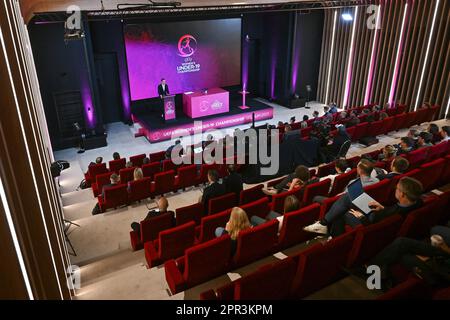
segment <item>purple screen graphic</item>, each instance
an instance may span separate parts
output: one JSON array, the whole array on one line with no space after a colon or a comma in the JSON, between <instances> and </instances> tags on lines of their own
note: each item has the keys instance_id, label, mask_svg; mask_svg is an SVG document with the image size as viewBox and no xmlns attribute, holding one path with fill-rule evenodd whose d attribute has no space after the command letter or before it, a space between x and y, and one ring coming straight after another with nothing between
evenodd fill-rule
<instances>
[{"instance_id":1,"label":"purple screen graphic","mask_svg":"<svg viewBox=\"0 0 450 320\"><path fill-rule=\"evenodd\" d=\"M239 85L241 81L241 19L232 19L163 23L130 24L124 26L124 32L131 96L132 101L158 97L157 87L162 77L166 79L171 94L175 94L209 88Z\"/></svg>"}]
</instances>

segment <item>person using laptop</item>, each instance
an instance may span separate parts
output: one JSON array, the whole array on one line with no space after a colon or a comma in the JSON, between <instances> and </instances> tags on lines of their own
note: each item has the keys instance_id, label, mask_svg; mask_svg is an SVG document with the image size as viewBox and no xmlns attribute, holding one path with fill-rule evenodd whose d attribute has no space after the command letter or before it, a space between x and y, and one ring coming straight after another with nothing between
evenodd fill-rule
<instances>
[{"instance_id":1,"label":"person using laptop","mask_svg":"<svg viewBox=\"0 0 450 320\"><path fill-rule=\"evenodd\" d=\"M330 209L322 220L316 222L304 228L305 231L315 233L326 235L330 233L332 235L334 232L330 229L333 225L334 221L342 217L345 213L349 211L352 205L352 200L348 192L348 187L340 198L332 205ZM357 166L358 179L360 179L362 187L365 187L379 182L378 178L371 177L371 174L374 167L374 164L370 161L366 159L361 159ZM356 179L349 183L349 187L353 183Z\"/></svg>"}]
</instances>

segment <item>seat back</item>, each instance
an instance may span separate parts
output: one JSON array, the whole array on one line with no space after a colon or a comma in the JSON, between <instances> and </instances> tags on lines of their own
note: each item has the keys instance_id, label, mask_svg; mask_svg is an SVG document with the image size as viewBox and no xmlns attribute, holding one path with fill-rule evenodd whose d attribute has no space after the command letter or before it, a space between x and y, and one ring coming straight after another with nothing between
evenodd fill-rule
<instances>
[{"instance_id":1,"label":"seat back","mask_svg":"<svg viewBox=\"0 0 450 320\"><path fill-rule=\"evenodd\" d=\"M444 170L445 164L446 164L444 159L438 159L431 162L424 164L420 167L422 177L424 178L418 180L422 182L425 193L426 192L430 191L436 187L438 187L440 178Z\"/></svg>"},{"instance_id":2,"label":"seat back","mask_svg":"<svg viewBox=\"0 0 450 320\"><path fill-rule=\"evenodd\" d=\"M107 172L109 173L100 174L96 176L96 189L97 193L96 195L94 190L94 196L98 196L97 195L102 193L103 187L105 185L109 184L111 180L110 178L113 172Z\"/></svg>"},{"instance_id":3,"label":"seat back","mask_svg":"<svg viewBox=\"0 0 450 320\"><path fill-rule=\"evenodd\" d=\"M257 216L264 219L269 213L270 211L269 199L266 197L253 202L247 204L240 207L246 212L249 219L253 216Z\"/></svg>"},{"instance_id":4,"label":"seat back","mask_svg":"<svg viewBox=\"0 0 450 320\"><path fill-rule=\"evenodd\" d=\"M107 173L108 171L106 167L106 163L102 163L98 164L90 165L88 168L89 178L90 176L91 181L96 181L96 177L97 175Z\"/></svg>"},{"instance_id":5,"label":"seat back","mask_svg":"<svg viewBox=\"0 0 450 320\"><path fill-rule=\"evenodd\" d=\"M343 275L342 268L346 263L352 244L354 237L354 231L331 240L325 244L320 243L308 248L299 254L298 259L298 267L296 275L293 282L293 296L297 298L302 298L332 283L337 280Z\"/></svg>"},{"instance_id":6,"label":"seat back","mask_svg":"<svg viewBox=\"0 0 450 320\"><path fill-rule=\"evenodd\" d=\"M280 300L288 298L297 267L296 261L289 257L288 258L269 265L264 266L247 276L241 278L235 281L234 292L234 300Z\"/></svg>"},{"instance_id":7,"label":"seat back","mask_svg":"<svg viewBox=\"0 0 450 320\"><path fill-rule=\"evenodd\" d=\"M357 141L366 136L368 131L369 123L365 122L364 122L357 125L354 133L352 137L352 141Z\"/></svg>"},{"instance_id":8,"label":"seat back","mask_svg":"<svg viewBox=\"0 0 450 320\"><path fill-rule=\"evenodd\" d=\"M162 172L163 172L167 171L172 170L176 171L177 167L172 161L173 160L167 159L162 161Z\"/></svg>"},{"instance_id":9,"label":"seat back","mask_svg":"<svg viewBox=\"0 0 450 320\"><path fill-rule=\"evenodd\" d=\"M228 221L230 217L231 209L221 213L208 216L202 218L201 220L199 240L200 242L204 242L213 239L215 236L215 232L216 228L221 227L225 228L225 226Z\"/></svg>"},{"instance_id":10,"label":"seat back","mask_svg":"<svg viewBox=\"0 0 450 320\"><path fill-rule=\"evenodd\" d=\"M174 215L173 212L167 212L157 216L153 217L149 219L144 220L140 222L141 238L141 242L143 243L154 240L158 238L160 232L168 229L173 227L173 219Z\"/></svg>"},{"instance_id":11,"label":"seat back","mask_svg":"<svg viewBox=\"0 0 450 320\"><path fill-rule=\"evenodd\" d=\"M143 163L143 161L146 156L146 154L138 154L140 155L131 156L130 159L131 163L132 161L133 166L137 167L141 167Z\"/></svg>"},{"instance_id":12,"label":"seat back","mask_svg":"<svg viewBox=\"0 0 450 320\"><path fill-rule=\"evenodd\" d=\"M158 173L154 175L155 183L155 190L154 194L158 195L160 194L164 194L173 191L174 187L175 176L175 172L171 169L170 171Z\"/></svg>"},{"instance_id":13,"label":"seat back","mask_svg":"<svg viewBox=\"0 0 450 320\"><path fill-rule=\"evenodd\" d=\"M226 235L198 245L197 245L186 250L184 258L184 270L183 277L186 283L187 288L191 287L214 278L226 272L229 264L229 258L231 250L231 241L229 235Z\"/></svg>"},{"instance_id":14,"label":"seat back","mask_svg":"<svg viewBox=\"0 0 450 320\"><path fill-rule=\"evenodd\" d=\"M135 168L133 167L129 168L127 168L119 170L120 180L120 182L124 184L129 182L130 180L131 182L134 178L134 172Z\"/></svg>"},{"instance_id":15,"label":"seat back","mask_svg":"<svg viewBox=\"0 0 450 320\"><path fill-rule=\"evenodd\" d=\"M442 142L440 143L439 143L430 147L429 150L428 157L428 161L431 161L439 158L443 156L444 156L447 151L447 144L446 142Z\"/></svg>"},{"instance_id":16,"label":"seat back","mask_svg":"<svg viewBox=\"0 0 450 320\"><path fill-rule=\"evenodd\" d=\"M186 223L192 221L194 221L196 225L200 225L201 219L203 215L202 210L203 212L203 205L200 203L195 203L195 204L176 209L176 225L178 226Z\"/></svg>"},{"instance_id":17,"label":"seat back","mask_svg":"<svg viewBox=\"0 0 450 320\"><path fill-rule=\"evenodd\" d=\"M314 197L317 196L327 196L330 188L331 183L331 179L325 179L325 180L314 183L308 185L304 188L302 204L304 206L311 204Z\"/></svg>"},{"instance_id":18,"label":"seat back","mask_svg":"<svg viewBox=\"0 0 450 320\"><path fill-rule=\"evenodd\" d=\"M439 201L431 201L420 208L413 211L408 214L401 227L398 234L399 237L405 237L417 239L428 237L430 228L436 225L441 216L439 209L440 203Z\"/></svg>"},{"instance_id":19,"label":"seat back","mask_svg":"<svg viewBox=\"0 0 450 320\"><path fill-rule=\"evenodd\" d=\"M125 158L121 158L121 159L109 161L109 170L112 172L119 173L119 170L125 168L126 164L126 160Z\"/></svg>"},{"instance_id":20,"label":"seat back","mask_svg":"<svg viewBox=\"0 0 450 320\"><path fill-rule=\"evenodd\" d=\"M153 163L144 164L142 167L142 169L144 177L148 177L153 180L155 174L160 172L161 165L160 162L151 162Z\"/></svg>"},{"instance_id":21,"label":"seat back","mask_svg":"<svg viewBox=\"0 0 450 320\"><path fill-rule=\"evenodd\" d=\"M181 188L185 188L194 185L196 180L197 174L197 168L195 164L191 165L189 165L182 167L178 168L178 187Z\"/></svg>"},{"instance_id":22,"label":"seat back","mask_svg":"<svg viewBox=\"0 0 450 320\"><path fill-rule=\"evenodd\" d=\"M345 188L351 180L355 179L357 175L357 173L356 169L353 169L349 171L349 172L338 175L335 177L332 188L329 195L331 197L333 197L338 194L344 191Z\"/></svg>"},{"instance_id":23,"label":"seat back","mask_svg":"<svg viewBox=\"0 0 450 320\"><path fill-rule=\"evenodd\" d=\"M275 219L255 227L244 230L239 233L237 240L237 247L236 252L233 258L234 267L245 265L270 254L276 246L278 238L277 234L278 232L278 220Z\"/></svg>"},{"instance_id":24,"label":"seat back","mask_svg":"<svg viewBox=\"0 0 450 320\"><path fill-rule=\"evenodd\" d=\"M253 202L262 198L265 198L266 196L263 192L262 190L264 186L263 184L259 184L251 188L243 190L240 193L240 205L242 205Z\"/></svg>"},{"instance_id":25,"label":"seat back","mask_svg":"<svg viewBox=\"0 0 450 320\"><path fill-rule=\"evenodd\" d=\"M164 151L159 151L161 152L151 153L149 155L151 163L152 162L160 162L165 159L166 152Z\"/></svg>"},{"instance_id":26,"label":"seat back","mask_svg":"<svg viewBox=\"0 0 450 320\"><path fill-rule=\"evenodd\" d=\"M386 134L393 130L394 128L395 118L391 116L383 120L382 129L381 127L380 134Z\"/></svg>"},{"instance_id":27,"label":"seat back","mask_svg":"<svg viewBox=\"0 0 450 320\"><path fill-rule=\"evenodd\" d=\"M150 197L151 195L151 178L147 178L143 178L135 181L131 181L129 184L129 201L132 202L139 201Z\"/></svg>"},{"instance_id":28,"label":"seat back","mask_svg":"<svg viewBox=\"0 0 450 320\"><path fill-rule=\"evenodd\" d=\"M394 116L394 123L392 126L392 130L390 131L397 131L401 129L406 127L406 123L408 118L408 114L406 113L402 113Z\"/></svg>"},{"instance_id":29,"label":"seat back","mask_svg":"<svg viewBox=\"0 0 450 320\"><path fill-rule=\"evenodd\" d=\"M414 169L418 167L422 164L427 160L428 152L428 147L424 148L422 148L408 153L406 156L409 162L409 170Z\"/></svg>"},{"instance_id":30,"label":"seat back","mask_svg":"<svg viewBox=\"0 0 450 320\"><path fill-rule=\"evenodd\" d=\"M186 249L191 247L194 243L195 239L195 223L192 221L188 223L166 230L159 232L159 242L158 255L161 260L165 261L169 259L174 259L183 256Z\"/></svg>"},{"instance_id":31,"label":"seat back","mask_svg":"<svg viewBox=\"0 0 450 320\"><path fill-rule=\"evenodd\" d=\"M215 169L217 168L216 164L202 164L201 166L200 173L198 179L198 183L205 183L208 181L207 174L209 170Z\"/></svg>"},{"instance_id":32,"label":"seat back","mask_svg":"<svg viewBox=\"0 0 450 320\"><path fill-rule=\"evenodd\" d=\"M224 195L210 199L209 201L208 208L208 214L213 214L218 213L233 207L237 205L236 194L234 193L229 193Z\"/></svg>"},{"instance_id":33,"label":"seat back","mask_svg":"<svg viewBox=\"0 0 450 320\"><path fill-rule=\"evenodd\" d=\"M354 157L347 159L346 158L347 162L352 169L357 167L357 165L361 159L361 157L359 156L354 156Z\"/></svg>"},{"instance_id":34,"label":"seat back","mask_svg":"<svg viewBox=\"0 0 450 320\"><path fill-rule=\"evenodd\" d=\"M114 186L106 188L104 192L104 209L111 208L115 208L124 205L126 205L128 201L128 197L127 186L125 185L116 185L118 186Z\"/></svg>"},{"instance_id":35,"label":"seat back","mask_svg":"<svg viewBox=\"0 0 450 320\"><path fill-rule=\"evenodd\" d=\"M283 219L282 226L280 231L278 245L280 250L306 241L317 236L314 234L309 232L305 232L302 228L313 223L319 218L320 209L320 205L317 203L315 203L299 210L283 214Z\"/></svg>"},{"instance_id":36,"label":"seat back","mask_svg":"<svg viewBox=\"0 0 450 320\"><path fill-rule=\"evenodd\" d=\"M359 228L356 230L356 234L352 249L349 255L347 266L350 267L363 264L367 262L393 241L395 239L403 220L400 215L394 215L380 222L363 228Z\"/></svg>"},{"instance_id":37,"label":"seat back","mask_svg":"<svg viewBox=\"0 0 450 320\"><path fill-rule=\"evenodd\" d=\"M368 136L375 137L381 134L382 133L383 125L383 120L379 120L371 123L370 123L367 134Z\"/></svg>"},{"instance_id":38,"label":"seat back","mask_svg":"<svg viewBox=\"0 0 450 320\"><path fill-rule=\"evenodd\" d=\"M281 214L283 213L284 209L284 203L286 198L291 195L297 195L298 192L299 191L294 189L294 190L282 192L278 194L273 195L272 197L271 208L272 210Z\"/></svg>"},{"instance_id":39,"label":"seat back","mask_svg":"<svg viewBox=\"0 0 450 320\"><path fill-rule=\"evenodd\" d=\"M324 177L329 175L335 173L335 163L333 162L328 163L328 164L321 166L318 167L317 176L320 177Z\"/></svg>"},{"instance_id":40,"label":"seat back","mask_svg":"<svg viewBox=\"0 0 450 320\"><path fill-rule=\"evenodd\" d=\"M389 195L391 191L391 187L392 181L391 179L384 179L384 180L366 187L365 186L364 191L374 199L379 202L381 203L385 203L385 200Z\"/></svg>"}]
</instances>

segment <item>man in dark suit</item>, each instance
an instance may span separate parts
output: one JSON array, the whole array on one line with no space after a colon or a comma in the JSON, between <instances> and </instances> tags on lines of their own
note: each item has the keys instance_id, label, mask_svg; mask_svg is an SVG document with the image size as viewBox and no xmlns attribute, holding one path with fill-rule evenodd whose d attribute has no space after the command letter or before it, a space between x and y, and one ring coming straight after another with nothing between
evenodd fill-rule
<instances>
[{"instance_id":1,"label":"man in dark suit","mask_svg":"<svg viewBox=\"0 0 450 320\"><path fill-rule=\"evenodd\" d=\"M107 184L103 186L101 195L104 200L105 197L105 190L114 186L118 185L120 181L120 178L118 174L114 173L110 176L110 184ZM98 202L93 209L92 212L93 216L94 215L101 213L100 208Z\"/></svg>"},{"instance_id":2,"label":"man in dark suit","mask_svg":"<svg viewBox=\"0 0 450 320\"><path fill-rule=\"evenodd\" d=\"M390 179L402 174L406 172L409 166L409 161L406 159L402 157L395 157L391 164L391 172L387 173L381 173L377 175L377 177L380 181L384 179Z\"/></svg>"},{"instance_id":3,"label":"man in dark suit","mask_svg":"<svg viewBox=\"0 0 450 320\"><path fill-rule=\"evenodd\" d=\"M214 198L217 197L224 195L226 192L225 186L219 183L219 175L217 171L215 170L209 170L207 176L208 174L208 178L209 184L203 191L203 194L200 200L204 207L204 212L208 214L208 208L209 200Z\"/></svg>"},{"instance_id":4,"label":"man in dark suit","mask_svg":"<svg viewBox=\"0 0 450 320\"><path fill-rule=\"evenodd\" d=\"M162 110L161 115L163 119L164 117L164 109L163 98L168 95L170 94L168 85L167 84L165 79L163 78L162 77L161 82L158 86L158 94L161 100Z\"/></svg>"},{"instance_id":5,"label":"man in dark suit","mask_svg":"<svg viewBox=\"0 0 450 320\"><path fill-rule=\"evenodd\" d=\"M237 202L239 202L240 193L243 189L243 183L242 176L238 173L236 171L235 165L232 164L227 166L228 171L229 175L225 177L223 183L225 187L226 193L235 193L236 195Z\"/></svg>"},{"instance_id":6,"label":"man in dark suit","mask_svg":"<svg viewBox=\"0 0 450 320\"><path fill-rule=\"evenodd\" d=\"M156 202L158 209L155 209L148 212L146 218L145 216L144 220L148 220L161 215L165 213L171 213L174 219L174 215L173 211L169 211L167 210L169 205L168 200L164 197L162 197ZM132 230L136 232L140 239L140 223L134 221L131 225ZM173 221L173 226L175 226L175 218Z\"/></svg>"}]
</instances>

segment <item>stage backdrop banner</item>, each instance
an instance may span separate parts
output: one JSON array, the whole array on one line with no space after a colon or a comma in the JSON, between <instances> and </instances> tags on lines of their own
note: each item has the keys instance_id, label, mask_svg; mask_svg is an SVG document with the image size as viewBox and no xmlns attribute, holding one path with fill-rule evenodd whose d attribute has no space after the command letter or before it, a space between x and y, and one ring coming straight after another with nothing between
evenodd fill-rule
<instances>
[{"instance_id":1,"label":"stage backdrop banner","mask_svg":"<svg viewBox=\"0 0 450 320\"><path fill-rule=\"evenodd\" d=\"M166 79L171 95L191 91L195 91L209 88L231 86L240 84L241 64L241 18L212 20L162 23L130 24L124 26L124 34L128 68L131 97L133 101L151 98L158 96L157 87L162 78Z\"/></svg>"}]
</instances>

